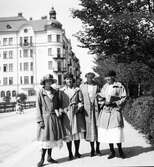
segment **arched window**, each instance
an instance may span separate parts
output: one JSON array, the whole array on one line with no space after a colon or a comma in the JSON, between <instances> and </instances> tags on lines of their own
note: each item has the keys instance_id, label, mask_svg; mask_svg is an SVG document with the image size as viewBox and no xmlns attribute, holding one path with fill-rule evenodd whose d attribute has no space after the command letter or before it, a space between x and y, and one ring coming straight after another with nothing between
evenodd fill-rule
<instances>
[{"instance_id":1,"label":"arched window","mask_svg":"<svg viewBox=\"0 0 154 167\"><path fill-rule=\"evenodd\" d=\"M11 92L9 91L7 91L6 94L6 96L10 97L11 96Z\"/></svg>"},{"instance_id":2,"label":"arched window","mask_svg":"<svg viewBox=\"0 0 154 167\"><path fill-rule=\"evenodd\" d=\"M14 89L12 92L12 97L15 97L16 95L16 91Z\"/></svg>"},{"instance_id":3,"label":"arched window","mask_svg":"<svg viewBox=\"0 0 154 167\"><path fill-rule=\"evenodd\" d=\"M5 92L3 91L1 91L1 97L5 97Z\"/></svg>"}]
</instances>

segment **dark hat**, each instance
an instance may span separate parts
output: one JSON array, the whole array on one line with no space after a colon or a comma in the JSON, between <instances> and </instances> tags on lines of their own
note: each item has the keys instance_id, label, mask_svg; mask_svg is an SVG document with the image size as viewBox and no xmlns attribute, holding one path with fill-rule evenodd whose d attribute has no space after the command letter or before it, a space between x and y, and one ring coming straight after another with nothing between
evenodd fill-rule
<instances>
[{"instance_id":1,"label":"dark hat","mask_svg":"<svg viewBox=\"0 0 154 167\"><path fill-rule=\"evenodd\" d=\"M44 78L41 79L40 84L43 85L46 83L44 82L49 80L52 81L53 84L55 80L54 81L53 75L49 74L46 75L42 77Z\"/></svg>"},{"instance_id":2,"label":"dark hat","mask_svg":"<svg viewBox=\"0 0 154 167\"><path fill-rule=\"evenodd\" d=\"M67 73L64 75L64 79L70 79L68 78L74 79L73 74L69 73Z\"/></svg>"},{"instance_id":3,"label":"dark hat","mask_svg":"<svg viewBox=\"0 0 154 167\"><path fill-rule=\"evenodd\" d=\"M116 77L116 72L112 70L108 71L105 75L105 77Z\"/></svg>"},{"instance_id":4,"label":"dark hat","mask_svg":"<svg viewBox=\"0 0 154 167\"><path fill-rule=\"evenodd\" d=\"M90 76L93 78L95 77L95 74L93 72L90 72L86 73L85 77Z\"/></svg>"}]
</instances>

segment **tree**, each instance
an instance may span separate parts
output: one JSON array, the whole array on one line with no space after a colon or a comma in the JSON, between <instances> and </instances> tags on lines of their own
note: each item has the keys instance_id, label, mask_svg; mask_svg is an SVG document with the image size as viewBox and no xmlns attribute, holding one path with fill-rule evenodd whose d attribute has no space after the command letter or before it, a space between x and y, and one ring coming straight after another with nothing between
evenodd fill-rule
<instances>
[{"instance_id":1,"label":"tree","mask_svg":"<svg viewBox=\"0 0 154 167\"><path fill-rule=\"evenodd\" d=\"M74 18L78 18L82 21L84 29L76 34L76 36L82 44L81 46L89 49L91 53L97 55L95 60L96 66L94 70L100 75L101 79L107 70L112 69L117 71L121 80L124 82L128 83L131 81L140 83L143 80L151 79L149 78L154 75L154 23L152 5L151 1L145 0L84 0L80 0L81 9L72 10L73 16Z\"/></svg>"},{"instance_id":2,"label":"tree","mask_svg":"<svg viewBox=\"0 0 154 167\"><path fill-rule=\"evenodd\" d=\"M19 96L20 99L21 104L22 103L26 101L27 99L27 95L23 93L19 93L17 96L17 99Z\"/></svg>"}]
</instances>

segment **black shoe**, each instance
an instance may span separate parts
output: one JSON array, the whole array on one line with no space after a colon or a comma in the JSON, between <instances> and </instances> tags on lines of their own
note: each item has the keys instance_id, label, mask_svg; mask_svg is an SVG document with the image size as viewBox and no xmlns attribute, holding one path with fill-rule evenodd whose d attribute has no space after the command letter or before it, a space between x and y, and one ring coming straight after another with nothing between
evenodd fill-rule
<instances>
[{"instance_id":1,"label":"black shoe","mask_svg":"<svg viewBox=\"0 0 154 167\"><path fill-rule=\"evenodd\" d=\"M73 154L70 154L69 156L69 160L73 160L74 158Z\"/></svg>"},{"instance_id":2,"label":"black shoe","mask_svg":"<svg viewBox=\"0 0 154 167\"><path fill-rule=\"evenodd\" d=\"M115 157L115 153L111 153L108 157L108 159L111 159Z\"/></svg>"},{"instance_id":3,"label":"black shoe","mask_svg":"<svg viewBox=\"0 0 154 167\"><path fill-rule=\"evenodd\" d=\"M59 163L57 161L50 157L46 159L48 160L47 161L51 163Z\"/></svg>"},{"instance_id":4,"label":"black shoe","mask_svg":"<svg viewBox=\"0 0 154 167\"><path fill-rule=\"evenodd\" d=\"M93 151L91 151L91 155L90 156L92 157L96 156L95 152Z\"/></svg>"},{"instance_id":5,"label":"black shoe","mask_svg":"<svg viewBox=\"0 0 154 167\"><path fill-rule=\"evenodd\" d=\"M127 158L126 157L123 151L122 151L120 152L119 153L119 157L123 159Z\"/></svg>"},{"instance_id":6,"label":"black shoe","mask_svg":"<svg viewBox=\"0 0 154 167\"><path fill-rule=\"evenodd\" d=\"M101 156L102 154L100 150L96 150L96 155L97 155Z\"/></svg>"},{"instance_id":7,"label":"black shoe","mask_svg":"<svg viewBox=\"0 0 154 167\"><path fill-rule=\"evenodd\" d=\"M74 157L75 155L75 158L81 158L81 154L79 153L75 153Z\"/></svg>"},{"instance_id":8,"label":"black shoe","mask_svg":"<svg viewBox=\"0 0 154 167\"><path fill-rule=\"evenodd\" d=\"M37 167L42 167L44 162L44 159L42 159L38 162Z\"/></svg>"}]
</instances>

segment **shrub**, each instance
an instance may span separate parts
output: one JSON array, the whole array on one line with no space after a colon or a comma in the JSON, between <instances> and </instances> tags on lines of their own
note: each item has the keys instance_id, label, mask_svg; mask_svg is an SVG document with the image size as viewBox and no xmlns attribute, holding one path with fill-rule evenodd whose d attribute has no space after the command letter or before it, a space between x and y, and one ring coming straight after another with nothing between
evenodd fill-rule
<instances>
[{"instance_id":1,"label":"shrub","mask_svg":"<svg viewBox=\"0 0 154 167\"><path fill-rule=\"evenodd\" d=\"M16 96L19 97L20 97L20 102L22 103L26 101L27 99L27 95L23 93L20 93Z\"/></svg>"},{"instance_id":2,"label":"shrub","mask_svg":"<svg viewBox=\"0 0 154 167\"><path fill-rule=\"evenodd\" d=\"M136 99L129 99L124 108L124 116L128 122L129 122L137 129L141 132L145 134L148 139L150 140L151 144L154 144L154 97L150 96L144 96Z\"/></svg>"}]
</instances>

